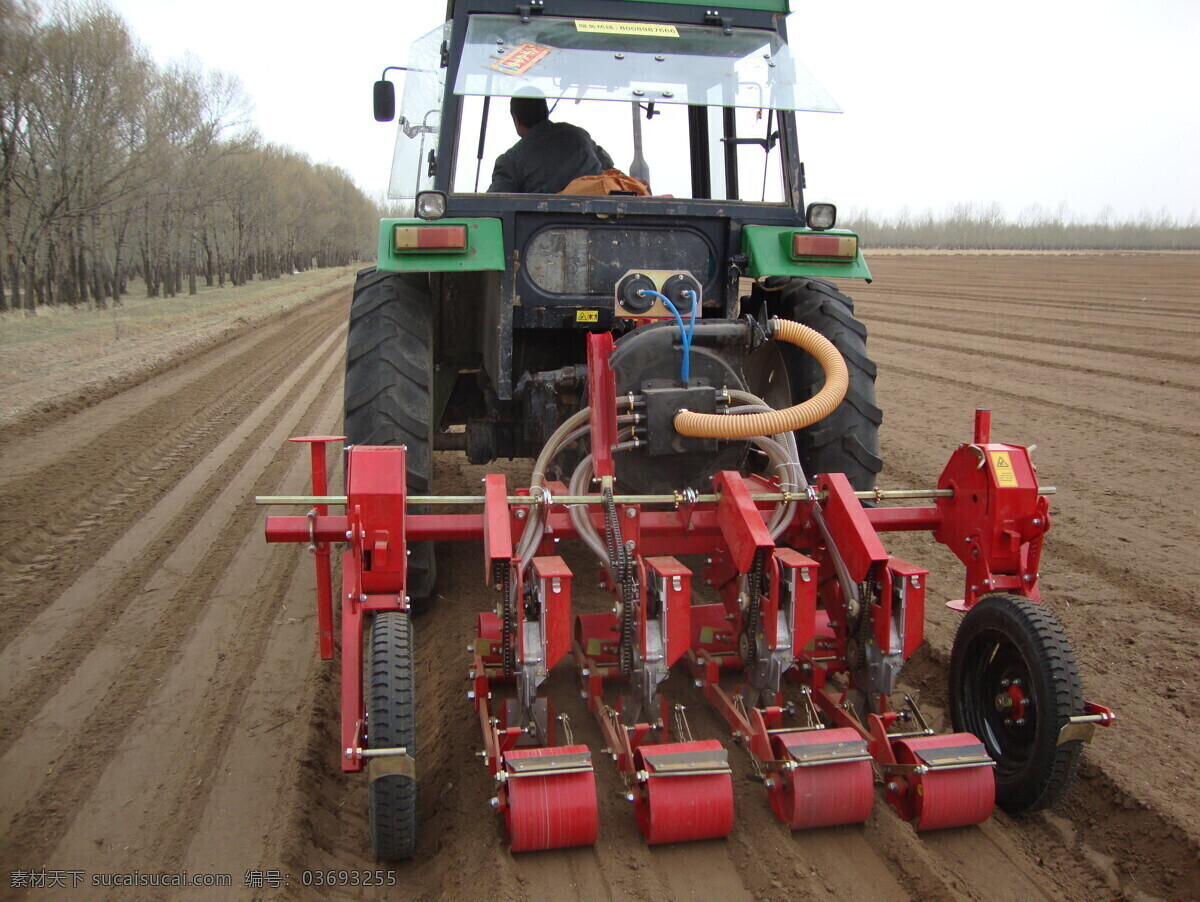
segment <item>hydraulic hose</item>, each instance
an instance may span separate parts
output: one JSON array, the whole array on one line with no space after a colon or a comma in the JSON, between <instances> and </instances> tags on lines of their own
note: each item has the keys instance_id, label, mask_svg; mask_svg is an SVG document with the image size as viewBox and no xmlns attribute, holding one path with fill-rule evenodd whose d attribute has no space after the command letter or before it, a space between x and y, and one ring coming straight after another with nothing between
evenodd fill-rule
<instances>
[{"instance_id":1,"label":"hydraulic hose","mask_svg":"<svg viewBox=\"0 0 1200 902\"><path fill-rule=\"evenodd\" d=\"M703 414L685 410L678 413L673 422L677 433L687 436L725 439L772 435L796 430L815 423L834 411L844 398L849 385L849 374L843 357L834 345L813 329L793 321L773 318L774 337L797 346L813 355L825 372L825 384L816 395L800 404L780 410L732 417L720 414Z\"/></svg>"}]
</instances>

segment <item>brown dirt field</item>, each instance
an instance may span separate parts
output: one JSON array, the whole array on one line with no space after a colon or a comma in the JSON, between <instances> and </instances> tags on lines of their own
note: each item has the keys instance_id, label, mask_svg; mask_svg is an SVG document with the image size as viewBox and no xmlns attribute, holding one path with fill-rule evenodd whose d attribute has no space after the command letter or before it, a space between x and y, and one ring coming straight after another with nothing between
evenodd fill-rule
<instances>
[{"instance_id":1,"label":"brown dirt field","mask_svg":"<svg viewBox=\"0 0 1200 902\"><path fill-rule=\"evenodd\" d=\"M66 406L53 406L0 432L0 864L0 898L628 898L1033 900L1200 898L1200 752L1187 744L1188 713L1200 708L1200 564L1195 553L1200 495L1184 466L1200 435L1200 255L898 255L873 258L874 284L848 286L869 329L883 410L884 488L929 487L956 443L969 440L974 406L990 407L995 440L1034 444L1042 481L1058 487L1042 569L1045 598L1072 638L1088 697L1116 708L1121 720L1087 747L1081 778L1057 810L1018 821L999 813L982 826L917 836L879 797L866 825L792 834L772 816L760 784L736 779L736 826L727 841L646 848L612 769L596 756L602 832L597 847L513 857L505 851L471 708L464 697L474 616L492 603L476 546L447 544L439 549L441 599L434 613L416 621L421 835L418 861L395 869L397 887L306 889L304 870L370 871L364 779L338 771L336 671L317 659L311 566L301 549L262 542L264 512L250 498L304 490L307 462L288 435L338 431L348 288L320 297L156 371ZM885 537L889 549L932 570L927 643L904 673L940 726L955 615L938 603L961 594L960 565L923 533ZM19 891L7 872L45 868L97 874L174 872L231 874L232 889ZM594 751L603 745L566 666L548 683L549 693ZM453 451L436 454L438 492L473 494L484 471ZM693 731L702 736L728 735L687 686ZM287 887L246 888L246 871L279 871ZM744 753L730 746L736 774L750 773ZM510 483L527 478L527 465L509 464Z\"/></svg>"}]
</instances>

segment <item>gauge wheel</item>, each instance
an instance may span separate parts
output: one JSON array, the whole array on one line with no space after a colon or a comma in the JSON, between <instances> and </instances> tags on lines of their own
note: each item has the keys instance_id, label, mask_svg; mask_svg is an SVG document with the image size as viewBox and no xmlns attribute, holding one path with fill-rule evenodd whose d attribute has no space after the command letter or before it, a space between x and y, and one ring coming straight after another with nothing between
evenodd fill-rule
<instances>
[{"instance_id":1,"label":"gauge wheel","mask_svg":"<svg viewBox=\"0 0 1200 902\"><path fill-rule=\"evenodd\" d=\"M985 597L965 614L953 642L950 672L950 707L955 731L974 733L995 761L996 804L1012 815L1032 812L1054 804L1072 780L1081 754L1081 740L1058 743L1060 731L1072 715L1083 713L1084 701L1076 661L1062 628L1047 609L1027 598L995 593Z\"/></svg>"},{"instance_id":2,"label":"gauge wheel","mask_svg":"<svg viewBox=\"0 0 1200 902\"><path fill-rule=\"evenodd\" d=\"M366 726L369 749L406 749L408 767L397 767L398 759L384 758L374 759L387 764L382 769L408 772L390 772L383 775L371 774L368 793L368 813L373 851L379 861L400 861L412 858L415 850L417 830L417 788L412 766L415 750L415 706L413 680L413 664L410 619L406 613L391 611L375 615L370 629L366 681Z\"/></svg>"}]
</instances>

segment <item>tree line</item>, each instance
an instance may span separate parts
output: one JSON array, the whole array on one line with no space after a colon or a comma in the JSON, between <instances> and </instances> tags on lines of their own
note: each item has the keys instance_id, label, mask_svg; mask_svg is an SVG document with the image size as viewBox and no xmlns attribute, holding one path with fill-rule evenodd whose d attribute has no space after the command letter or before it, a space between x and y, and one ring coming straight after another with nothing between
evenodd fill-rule
<instances>
[{"instance_id":1,"label":"tree line","mask_svg":"<svg viewBox=\"0 0 1200 902\"><path fill-rule=\"evenodd\" d=\"M0 0L0 213L3 217L3 256L0 260L0 309L31 309L43 304L117 303L133 277L143 280L148 297L197 292L199 280L219 286L373 258L379 209L340 168L312 163L303 154L264 142L249 125L249 103L235 75L203 70L193 61L158 67L133 37L123 19L101 3L68 1L47 12L33 0Z\"/></svg>"},{"instance_id":2,"label":"tree line","mask_svg":"<svg viewBox=\"0 0 1200 902\"><path fill-rule=\"evenodd\" d=\"M1073 217L1064 204L1053 210L1036 205L1022 211L1015 220L1007 217L1000 204L954 204L942 215L935 215L930 209L917 214L905 209L895 216L877 216L866 210L850 210L843 219L845 227L856 231L865 247L946 250L1200 250L1200 222L1193 213L1189 221L1179 222L1165 211L1157 213L1144 212L1137 217L1119 218L1107 208L1092 220Z\"/></svg>"}]
</instances>

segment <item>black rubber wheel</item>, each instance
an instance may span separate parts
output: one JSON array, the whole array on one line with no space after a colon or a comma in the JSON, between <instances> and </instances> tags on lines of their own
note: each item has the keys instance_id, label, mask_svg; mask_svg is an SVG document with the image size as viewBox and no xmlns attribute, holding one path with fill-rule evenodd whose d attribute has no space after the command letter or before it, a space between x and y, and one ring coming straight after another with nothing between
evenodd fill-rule
<instances>
[{"instance_id":1,"label":"black rubber wheel","mask_svg":"<svg viewBox=\"0 0 1200 902\"><path fill-rule=\"evenodd\" d=\"M1083 713L1083 694L1074 655L1060 626L1048 610L1027 598L998 594L986 596L964 616L954 639L950 671L950 709L955 730L970 732L981 740L996 763L996 804L1012 815L1043 809L1059 799L1077 769L1082 744L1079 739L1058 745L1059 732L1070 716Z\"/></svg>"},{"instance_id":2,"label":"black rubber wheel","mask_svg":"<svg viewBox=\"0 0 1200 902\"><path fill-rule=\"evenodd\" d=\"M804 471L810 478L819 473L840 472L846 474L856 491L872 490L882 466L877 435L883 412L876 405L875 385L876 367L866 352L867 328L855 318L852 300L827 281L800 278L768 280L764 294L770 314L804 324L830 340L846 359L850 380L846 397L832 415L796 433ZM824 384L824 373L815 358L796 347L774 341L747 359L746 374L750 389L776 409L800 403L814 396Z\"/></svg>"},{"instance_id":3,"label":"black rubber wheel","mask_svg":"<svg viewBox=\"0 0 1200 902\"><path fill-rule=\"evenodd\" d=\"M433 413L432 303L427 275L380 272L372 268L359 272L354 289L347 343L344 402L344 428L348 444L407 445L407 489L410 494L431 494L432 482ZM418 542L409 545L407 590L413 614L421 614L433 604L436 567L433 542Z\"/></svg>"},{"instance_id":4,"label":"black rubber wheel","mask_svg":"<svg viewBox=\"0 0 1200 902\"><path fill-rule=\"evenodd\" d=\"M410 619L405 613L385 612L374 616L369 636L367 684L367 735L370 748L406 748L410 757L415 757L415 709ZM379 861L400 861L412 858L415 850L417 829L416 816L416 779L403 775L388 775L372 780L368 790L368 812L373 852Z\"/></svg>"}]
</instances>

